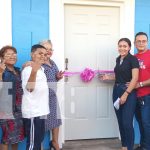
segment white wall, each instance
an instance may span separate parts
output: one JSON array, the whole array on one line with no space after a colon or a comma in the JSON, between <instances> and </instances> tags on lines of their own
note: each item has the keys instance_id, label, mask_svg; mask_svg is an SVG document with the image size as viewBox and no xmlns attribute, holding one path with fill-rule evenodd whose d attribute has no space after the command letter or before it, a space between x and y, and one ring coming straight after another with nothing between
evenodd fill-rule
<instances>
[{"instance_id":1,"label":"white wall","mask_svg":"<svg viewBox=\"0 0 150 150\"><path fill-rule=\"evenodd\" d=\"M0 48L5 45L11 45L12 43L12 20L11 15L12 17L11 13L12 11L11 4L11 0L0 0Z\"/></svg>"},{"instance_id":2,"label":"white wall","mask_svg":"<svg viewBox=\"0 0 150 150\"><path fill-rule=\"evenodd\" d=\"M63 65L64 61L64 18L63 5L61 1L62 0L50 0L50 20L49 18L50 22L50 39L52 40L54 51L53 58L58 66L60 70L64 70L64 63Z\"/></svg>"},{"instance_id":3,"label":"white wall","mask_svg":"<svg viewBox=\"0 0 150 150\"><path fill-rule=\"evenodd\" d=\"M122 23L120 31L121 31L120 36L121 37L127 37L131 40L132 44L132 46L131 53L134 54L134 36L135 20L135 0L124 0L124 16L121 16L121 20L122 18L121 23Z\"/></svg>"}]
</instances>

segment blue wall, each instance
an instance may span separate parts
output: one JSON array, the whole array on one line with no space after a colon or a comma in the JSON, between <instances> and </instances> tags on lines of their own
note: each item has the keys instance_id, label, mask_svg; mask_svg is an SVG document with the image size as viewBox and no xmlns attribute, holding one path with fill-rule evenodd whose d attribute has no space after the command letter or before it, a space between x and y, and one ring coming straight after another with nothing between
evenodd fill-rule
<instances>
[{"instance_id":1,"label":"blue wall","mask_svg":"<svg viewBox=\"0 0 150 150\"><path fill-rule=\"evenodd\" d=\"M12 42L13 46L17 48L18 56L18 61L16 65L17 66L21 67L23 63L24 63L29 60L30 60L30 50L32 45L35 44L44 39L48 39L49 37L49 0L12 0ZM49 140L50 138L49 133L46 133L44 142L43 143L45 149L49 147ZM26 143L25 139L23 142L19 144L19 150L25 150ZM1 128L0 130L0 138L1 136Z\"/></svg>"},{"instance_id":2,"label":"blue wall","mask_svg":"<svg viewBox=\"0 0 150 150\"><path fill-rule=\"evenodd\" d=\"M18 61L17 66L21 66L22 64L28 60L30 60L30 50L32 45L35 44L44 39L48 39L49 35L49 0L12 0L12 39L13 47L14 45L17 49L18 53Z\"/></svg>"},{"instance_id":3,"label":"blue wall","mask_svg":"<svg viewBox=\"0 0 150 150\"><path fill-rule=\"evenodd\" d=\"M47 39L49 36L49 0L12 0L12 28L13 34L12 32L13 46L17 47L18 55L18 61L17 66L21 67L23 63L30 59L30 49L33 44L37 43L41 40L43 39ZM150 39L150 19L149 15L150 9L150 1L148 0L135 0L135 34L140 31L146 32ZM135 122L135 143L139 143L139 135L138 126L137 122ZM20 144L20 146L19 150L23 150L23 146L25 146L25 140L24 143ZM46 146L49 144L45 142ZM135 52L136 54L136 49Z\"/></svg>"},{"instance_id":4,"label":"blue wall","mask_svg":"<svg viewBox=\"0 0 150 150\"><path fill-rule=\"evenodd\" d=\"M44 39L48 39L49 37L49 0L12 0L12 39L13 47L14 45L17 49L18 53L18 63L15 65L21 67L23 63L29 60L30 60L30 50L32 45L35 44ZM44 143L44 147L45 149L49 147L49 134L47 133L45 137ZM26 142L25 141L21 143L19 145L19 150L24 150Z\"/></svg>"},{"instance_id":5,"label":"blue wall","mask_svg":"<svg viewBox=\"0 0 150 150\"><path fill-rule=\"evenodd\" d=\"M150 39L150 15L149 17L150 9L150 1L148 0L135 0L135 34L138 32L142 31L147 33ZM150 44L149 42L149 46L150 48Z\"/></svg>"},{"instance_id":6,"label":"blue wall","mask_svg":"<svg viewBox=\"0 0 150 150\"><path fill-rule=\"evenodd\" d=\"M150 1L148 0L135 0L135 35L138 32L143 31L141 32L146 32L150 39L150 15L149 17L150 9ZM139 143L140 139L140 135L137 122L135 120L135 143ZM136 48L135 50L135 54L137 52ZM149 46L150 48L150 43Z\"/></svg>"}]
</instances>

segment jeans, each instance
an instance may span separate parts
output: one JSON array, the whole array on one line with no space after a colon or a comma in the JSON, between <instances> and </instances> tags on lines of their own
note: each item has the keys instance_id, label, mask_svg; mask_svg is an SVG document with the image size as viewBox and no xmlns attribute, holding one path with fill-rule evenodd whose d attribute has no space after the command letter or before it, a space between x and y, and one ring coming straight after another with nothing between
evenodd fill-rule
<instances>
[{"instance_id":1,"label":"jeans","mask_svg":"<svg viewBox=\"0 0 150 150\"><path fill-rule=\"evenodd\" d=\"M143 142L144 138L143 135L144 131L141 119L140 106L137 100L136 110L135 113L135 117L137 121L139 126L140 136L140 146L143 147L144 141Z\"/></svg>"},{"instance_id":2,"label":"jeans","mask_svg":"<svg viewBox=\"0 0 150 150\"><path fill-rule=\"evenodd\" d=\"M136 112L136 118L139 124L140 131L141 137L140 142L141 146L147 150L150 150L150 95L145 95L147 96L140 97L138 98Z\"/></svg>"},{"instance_id":3,"label":"jeans","mask_svg":"<svg viewBox=\"0 0 150 150\"><path fill-rule=\"evenodd\" d=\"M115 111L117 118L120 132L121 138L122 147L127 147L128 150L133 150L134 142L134 135L133 120L135 112L136 105L137 99L136 92L133 90L128 96L126 102L122 105L120 106L119 110L114 109L116 110ZM113 90L113 102L115 102L118 97L120 98L127 88L125 84L115 84Z\"/></svg>"}]
</instances>

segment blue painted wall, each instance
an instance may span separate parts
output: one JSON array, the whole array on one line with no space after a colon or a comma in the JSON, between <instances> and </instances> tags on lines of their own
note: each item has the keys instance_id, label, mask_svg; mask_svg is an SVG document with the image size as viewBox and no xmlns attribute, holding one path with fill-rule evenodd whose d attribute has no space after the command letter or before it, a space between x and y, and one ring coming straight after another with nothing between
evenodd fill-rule
<instances>
[{"instance_id":1,"label":"blue painted wall","mask_svg":"<svg viewBox=\"0 0 150 150\"><path fill-rule=\"evenodd\" d=\"M13 47L14 45L17 49L18 53L18 61L17 66L21 66L22 64L28 60L30 60L30 50L32 45L35 44L44 39L47 39L49 36L49 0L12 0L12 39Z\"/></svg>"},{"instance_id":2,"label":"blue painted wall","mask_svg":"<svg viewBox=\"0 0 150 150\"><path fill-rule=\"evenodd\" d=\"M17 66L21 67L23 63L24 63L29 60L30 60L30 50L32 45L35 44L44 39L48 39L49 37L49 0L12 0L12 42L13 46L17 48L18 56L18 61L16 65ZM49 148L49 140L50 138L49 133L46 133L44 142L43 143L45 149ZM19 150L25 150L26 143L25 139L23 142L19 144ZM0 130L0 138L1 136L1 128Z\"/></svg>"},{"instance_id":3,"label":"blue painted wall","mask_svg":"<svg viewBox=\"0 0 150 150\"><path fill-rule=\"evenodd\" d=\"M150 15L149 17L150 9L150 1L148 0L135 0L135 35L138 32L142 31L147 33L149 37L150 40ZM149 42L149 46L150 48L150 44Z\"/></svg>"},{"instance_id":4,"label":"blue painted wall","mask_svg":"<svg viewBox=\"0 0 150 150\"><path fill-rule=\"evenodd\" d=\"M148 35L150 40L150 19L149 15L150 11L150 1L148 0L135 0L135 35L138 32L143 31L141 32L146 32ZM136 121L135 122L135 142L136 144L139 143L140 139L140 135L138 125ZM135 50L135 54L137 52L136 48ZM149 42L149 46L150 48L150 44Z\"/></svg>"},{"instance_id":5,"label":"blue painted wall","mask_svg":"<svg viewBox=\"0 0 150 150\"><path fill-rule=\"evenodd\" d=\"M30 59L30 49L33 44L37 43L41 40L43 39L47 39L49 36L49 0L12 0L12 28L13 34L12 32L13 46L17 47L18 53L18 61L17 66L22 66L23 63ZM150 5L150 1L148 0L135 0L135 34L140 31L146 32L150 39L150 19L149 15ZM135 122L135 143L139 143L139 133L138 126L137 122ZM19 150L23 150L23 148L25 141L21 144ZM44 146L47 146L49 144L47 142L43 142L47 145ZM135 52L136 54L136 49Z\"/></svg>"}]
</instances>

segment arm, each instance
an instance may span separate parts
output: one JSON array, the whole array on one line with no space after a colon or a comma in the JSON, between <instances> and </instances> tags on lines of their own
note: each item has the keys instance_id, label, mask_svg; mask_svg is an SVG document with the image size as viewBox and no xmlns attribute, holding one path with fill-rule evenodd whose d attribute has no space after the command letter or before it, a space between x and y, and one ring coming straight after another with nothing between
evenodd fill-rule
<instances>
[{"instance_id":1,"label":"arm","mask_svg":"<svg viewBox=\"0 0 150 150\"><path fill-rule=\"evenodd\" d=\"M0 81L2 81L2 77L4 70L5 72L6 67L3 61L1 64L0 62Z\"/></svg>"},{"instance_id":2,"label":"arm","mask_svg":"<svg viewBox=\"0 0 150 150\"><path fill-rule=\"evenodd\" d=\"M138 82L136 86L136 88L138 88L146 86L150 86L150 79L146 80L142 82Z\"/></svg>"},{"instance_id":3,"label":"arm","mask_svg":"<svg viewBox=\"0 0 150 150\"><path fill-rule=\"evenodd\" d=\"M114 73L112 74L101 74L99 75L99 79L103 81L114 81L115 79L115 74Z\"/></svg>"},{"instance_id":4,"label":"arm","mask_svg":"<svg viewBox=\"0 0 150 150\"><path fill-rule=\"evenodd\" d=\"M62 72L63 71L59 71L56 75L56 77L58 81L63 78L64 71Z\"/></svg>"},{"instance_id":5,"label":"arm","mask_svg":"<svg viewBox=\"0 0 150 150\"><path fill-rule=\"evenodd\" d=\"M64 71L59 71L59 70L56 64L52 59L51 62L52 63L53 63L56 73L56 80L58 81L63 78Z\"/></svg>"},{"instance_id":6,"label":"arm","mask_svg":"<svg viewBox=\"0 0 150 150\"><path fill-rule=\"evenodd\" d=\"M29 61L25 63L22 65L22 71L25 67L30 66L31 66L33 62L31 61Z\"/></svg>"},{"instance_id":7,"label":"arm","mask_svg":"<svg viewBox=\"0 0 150 150\"><path fill-rule=\"evenodd\" d=\"M32 70L30 76L26 85L26 89L30 92L32 92L34 90L35 86L36 79L37 71L35 71L32 67Z\"/></svg>"},{"instance_id":8,"label":"arm","mask_svg":"<svg viewBox=\"0 0 150 150\"><path fill-rule=\"evenodd\" d=\"M4 80L3 79L3 74L6 68L5 64L4 63L4 62L0 64L0 81ZM0 91L2 87L3 86L3 82L0 82Z\"/></svg>"},{"instance_id":9,"label":"arm","mask_svg":"<svg viewBox=\"0 0 150 150\"><path fill-rule=\"evenodd\" d=\"M41 64L36 63L32 63L32 68L31 73L28 80L26 85L26 89L30 92L31 92L35 89L35 85L36 81L37 71L40 69L41 65Z\"/></svg>"},{"instance_id":10,"label":"arm","mask_svg":"<svg viewBox=\"0 0 150 150\"><path fill-rule=\"evenodd\" d=\"M133 70L132 68L132 77L131 82L130 82L128 87L121 97L120 100L120 104L124 104L126 102L128 95L132 92L133 88L134 90L138 81L139 71L139 69L138 68L134 68Z\"/></svg>"}]
</instances>

